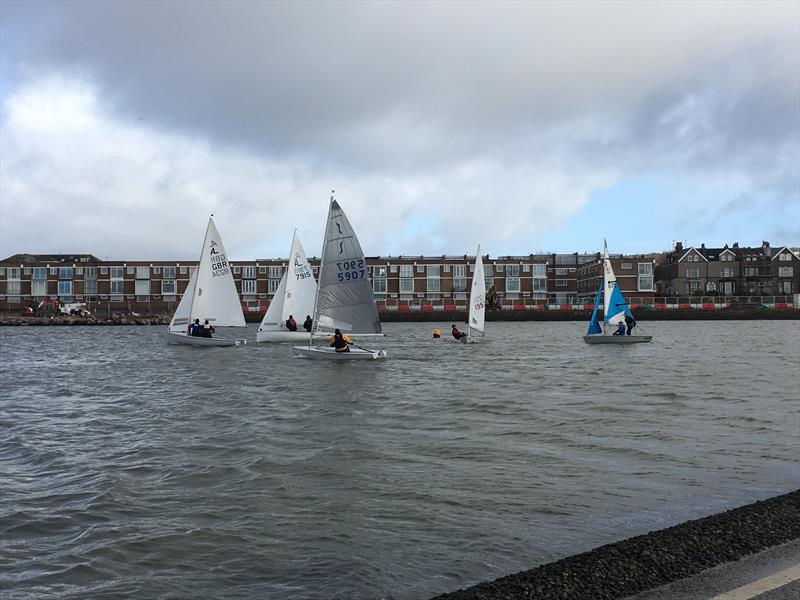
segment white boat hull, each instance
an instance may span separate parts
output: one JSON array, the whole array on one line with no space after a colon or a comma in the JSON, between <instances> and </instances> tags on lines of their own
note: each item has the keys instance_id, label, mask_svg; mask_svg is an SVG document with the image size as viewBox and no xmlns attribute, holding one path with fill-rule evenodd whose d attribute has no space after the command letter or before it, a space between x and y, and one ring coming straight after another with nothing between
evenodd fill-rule
<instances>
[{"instance_id":1,"label":"white boat hull","mask_svg":"<svg viewBox=\"0 0 800 600\"><path fill-rule=\"evenodd\" d=\"M644 335L634 335L626 336L605 335L599 334L597 335L587 335L583 336L584 342L591 344L625 344L651 342L652 340L652 336Z\"/></svg>"},{"instance_id":2,"label":"white boat hull","mask_svg":"<svg viewBox=\"0 0 800 600\"><path fill-rule=\"evenodd\" d=\"M473 344L478 343L480 342L480 338L472 336L465 336L461 338L458 341L464 344Z\"/></svg>"},{"instance_id":3,"label":"white boat hull","mask_svg":"<svg viewBox=\"0 0 800 600\"><path fill-rule=\"evenodd\" d=\"M336 352L334 348L330 347L312 346L295 346L293 349L293 355L298 358L306 358L316 360L375 360L387 358L387 353L383 350L372 351L356 348L351 348L349 352Z\"/></svg>"},{"instance_id":4,"label":"white boat hull","mask_svg":"<svg viewBox=\"0 0 800 600\"><path fill-rule=\"evenodd\" d=\"M304 330L294 332L286 330L274 330L270 331L257 331L256 342L261 343L307 343L310 337L310 333Z\"/></svg>"},{"instance_id":5,"label":"white boat hull","mask_svg":"<svg viewBox=\"0 0 800 600\"><path fill-rule=\"evenodd\" d=\"M191 336L181 332L173 332L167 331L166 334L168 343L201 347L225 347L242 345L246 344L246 340L241 340L219 337L206 338L204 337Z\"/></svg>"}]
</instances>

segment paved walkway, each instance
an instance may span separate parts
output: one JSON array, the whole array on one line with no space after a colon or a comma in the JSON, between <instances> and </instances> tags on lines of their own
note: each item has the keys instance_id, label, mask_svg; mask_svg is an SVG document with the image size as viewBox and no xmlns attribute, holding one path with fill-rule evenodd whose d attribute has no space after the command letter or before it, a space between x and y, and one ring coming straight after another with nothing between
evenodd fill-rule
<instances>
[{"instance_id":1,"label":"paved walkway","mask_svg":"<svg viewBox=\"0 0 800 600\"><path fill-rule=\"evenodd\" d=\"M734 562L723 564L686 579L680 580L658 588L629 597L628 600L800 600L800 539L777 546Z\"/></svg>"}]
</instances>

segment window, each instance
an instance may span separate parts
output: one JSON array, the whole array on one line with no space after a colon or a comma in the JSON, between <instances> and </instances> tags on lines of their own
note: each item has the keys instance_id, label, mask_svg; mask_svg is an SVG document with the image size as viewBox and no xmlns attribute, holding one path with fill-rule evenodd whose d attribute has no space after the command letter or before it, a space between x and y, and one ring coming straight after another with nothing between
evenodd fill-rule
<instances>
[{"instance_id":1,"label":"window","mask_svg":"<svg viewBox=\"0 0 800 600\"><path fill-rule=\"evenodd\" d=\"M558 275L565 275L569 273L569 269L565 268L556 268L555 270L555 274ZM623 268L625 268L623 263ZM630 268L630 265L627 267Z\"/></svg>"},{"instance_id":2,"label":"window","mask_svg":"<svg viewBox=\"0 0 800 600\"><path fill-rule=\"evenodd\" d=\"M58 294L59 298L66 300L71 300L72 293L73 289L71 280L60 280L58 283Z\"/></svg>"},{"instance_id":3,"label":"window","mask_svg":"<svg viewBox=\"0 0 800 600\"><path fill-rule=\"evenodd\" d=\"M417 269L417 273L424 273L425 271L425 266L423 265L418 265L416 271Z\"/></svg>"},{"instance_id":4,"label":"window","mask_svg":"<svg viewBox=\"0 0 800 600\"><path fill-rule=\"evenodd\" d=\"M789 266L785 266L783 267L779 267L778 272L778 276L783 278L784 277L792 277L793 275L793 267Z\"/></svg>"},{"instance_id":5,"label":"window","mask_svg":"<svg viewBox=\"0 0 800 600\"><path fill-rule=\"evenodd\" d=\"M127 267L127 274L132 275L135 273L135 268L133 267Z\"/></svg>"},{"instance_id":6,"label":"window","mask_svg":"<svg viewBox=\"0 0 800 600\"><path fill-rule=\"evenodd\" d=\"M523 273L529 273L531 265L529 264L524 264L523 267Z\"/></svg>"},{"instance_id":7,"label":"window","mask_svg":"<svg viewBox=\"0 0 800 600\"><path fill-rule=\"evenodd\" d=\"M258 269L259 274L263 275L267 273L267 267L263 266L259 266Z\"/></svg>"},{"instance_id":8,"label":"window","mask_svg":"<svg viewBox=\"0 0 800 600\"><path fill-rule=\"evenodd\" d=\"M727 267L720 269L720 277L723 278L733 278L734 276L733 272L733 268Z\"/></svg>"},{"instance_id":9,"label":"window","mask_svg":"<svg viewBox=\"0 0 800 600\"><path fill-rule=\"evenodd\" d=\"M547 282L546 278L533 278L533 292L547 292Z\"/></svg>"},{"instance_id":10,"label":"window","mask_svg":"<svg viewBox=\"0 0 800 600\"><path fill-rule=\"evenodd\" d=\"M728 253L724 253L720 255L720 261L723 262L732 262L734 258L732 254Z\"/></svg>"},{"instance_id":11,"label":"window","mask_svg":"<svg viewBox=\"0 0 800 600\"><path fill-rule=\"evenodd\" d=\"M546 264L532 264L533 270L533 278L546 278Z\"/></svg>"},{"instance_id":12,"label":"window","mask_svg":"<svg viewBox=\"0 0 800 600\"><path fill-rule=\"evenodd\" d=\"M69 267L63 267L58 269L59 280L71 280L73 277L73 268Z\"/></svg>"},{"instance_id":13,"label":"window","mask_svg":"<svg viewBox=\"0 0 800 600\"><path fill-rule=\"evenodd\" d=\"M283 270L281 266L269 266L269 279L281 279Z\"/></svg>"},{"instance_id":14,"label":"window","mask_svg":"<svg viewBox=\"0 0 800 600\"><path fill-rule=\"evenodd\" d=\"M18 279L16 280L8 280L6 283L6 294L9 296L19 296L21 292L21 283Z\"/></svg>"},{"instance_id":15,"label":"window","mask_svg":"<svg viewBox=\"0 0 800 600\"><path fill-rule=\"evenodd\" d=\"M688 289L690 293L694 293L698 292L702 293L703 287L703 286L702 282L689 282L688 285Z\"/></svg>"},{"instance_id":16,"label":"window","mask_svg":"<svg viewBox=\"0 0 800 600\"><path fill-rule=\"evenodd\" d=\"M47 282L44 278L42 279L32 279L31 284L31 294L34 299L37 299L42 297L47 296ZM46 276L46 268L45 271Z\"/></svg>"},{"instance_id":17,"label":"window","mask_svg":"<svg viewBox=\"0 0 800 600\"><path fill-rule=\"evenodd\" d=\"M412 294L414 290L413 289L413 278L407 278L401 277L399 281L399 290L401 294Z\"/></svg>"},{"instance_id":18,"label":"window","mask_svg":"<svg viewBox=\"0 0 800 600\"><path fill-rule=\"evenodd\" d=\"M256 281L253 279L242 279L242 295L252 295L256 293ZM250 267L254 270L256 268Z\"/></svg>"},{"instance_id":19,"label":"window","mask_svg":"<svg viewBox=\"0 0 800 600\"><path fill-rule=\"evenodd\" d=\"M241 267L237 266L234 266L233 269L233 274L240 274L241 272Z\"/></svg>"},{"instance_id":20,"label":"window","mask_svg":"<svg viewBox=\"0 0 800 600\"><path fill-rule=\"evenodd\" d=\"M621 269L624 270L631 270L632 268L632 263L627 263L623 262L622 264L621 262Z\"/></svg>"},{"instance_id":21,"label":"window","mask_svg":"<svg viewBox=\"0 0 800 600\"><path fill-rule=\"evenodd\" d=\"M519 265L506 265L506 276L509 277L519 277L520 273L520 269Z\"/></svg>"},{"instance_id":22,"label":"window","mask_svg":"<svg viewBox=\"0 0 800 600\"><path fill-rule=\"evenodd\" d=\"M111 267L111 273L110 275L111 279L122 279L124 276L124 271L122 267Z\"/></svg>"},{"instance_id":23,"label":"window","mask_svg":"<svg viewBox=\"0 0 800 600\"><path fill-rule=\"evenodd\" d=\"M101 267L100 269L100 273L103 275L107 275L108 273L108 267Z\"/></svg>"},{"instance_id":24,"label":"window","mask_svg":"<svg viewBox=\"0 0 800 600\"><path fill-rule=\"evenodd\" d=\"M510 277L506 276L506 293L514 293L518 294L520 291L520 281L519 277Z\"/></svg>"},{"instance_id":25,"label":"window","mask_svg":"<svg viewBox=\"0 0 800 600\"><path fill-rule=\"evenodd\" d=\"M57 275L58 273L58 268L56 267L50 267L50 275Z\"/></svg>"},{"instance_id":26,"label":"window","mask_svg":"<svg viewBox=\"0 0 800 600\"><path fill-rule=\"evenodd\" d=\"M428 292L440 292L440 270L439 265L426 265L427 284L427 288L426 288Z\"/></svg>"},{"instance_id":27,"label":"window","mask_svg":"<svg viewBox=\"0 0 800 600\"><path fill-rule=\"evenodd\" d=\"M646 263L638 263L638 291L653 291L653 264L648 262Z\"/></svg>"},{"instance_id":28,"label":"window","mask_svg":"<svg viewBox=\"0 0 800 600\"><path fill-rule=\"evenodd\" d=\"M164 266L163 269L163 278L172 280L176 278L176 267L170 266Z\"/></svg>"},{"instance_id":29,"label":"window","mask_svg":"<svg viewBox=\"0 0 800 600\"><path fill-rule=\"evenodd\" d=\"M124 274L124 270L123 267L111 267L110 280L110 294L124 294L124 282L123 278Z\"/></svg>"},{"instance_id":30,"label":"window","mask_svg":"<svg viewBox=\"0 0 800 600\"><path fill-rule=\"evenodd\" d=\"M745 277L753 277L758 276L758 268L754 267L746 267L743 269L743 273Z\"/></svg>"},{"instance_id":31,"label":"window","mask_svg":"<svg viewBox=\"0 0 800 600\"><path fill-rule=\"evenodd\" d=\"M37 280L47 280L47 268L34 268L32 274L32 279Z\"/></svg>"},{"instance_id":32,"label":"window","mask_svg":"<svg viewBox=\"0 0 800 600\"><path fill-rule=\"evenodd\" d=\"M791 254L789 253L781 253L779 256L779 261L791 261Z\"/></svg>"},{"instance_id":33,"label":"window","mask_svg":"<svg viewBox=\"0 0 800 600\"><path fill-rule=\"evenodd\" d=\"M390 273L397 273L398 271L398 266L396 265L390 265Z\"/></svg>"},{"instance_id":34,"label":"window","mask_svg":"<svg viewBox=\"0 0 800 600\"><path fill-rule=\"evenodd\" d=\"M558 253L555 257L555 264L558 265L571 264L575 264L575 255L558 255Z\"/></svg>"},{"instance_id":35,"label":"window","mask_svg":"<svg viewBox=\"0 0 800 600\"><path fill-rule=\"evenodd\" d=\"M149 279L150 275L150 271L148 266L136 266L136 279Z\"/></svg>"},{"instance_id":36,"label":"window","mask_svg":"<svg viewBox=\"0 0 800 600\"><path fill-rule=\"evenodd\" d=\"M792 281L783 281L778 283L778 293L783 294L792 294Z\"/></svg>"},{"instance_id":37,"label":"window","mask_svg":"<svg viewBox=\"0 0 800 600\"><path fill-rule=\"evenodd\" d=\"M400 270L399 275L402 279L403 278L413 277L413 267L410 265L400 265Z\"/></svg>"},{"instance_id":38,"label":"window","mask_svg":"<svg viewBox=\"0 0 800 600\"><path fill-rule=\"evenodd\" d=\"M89 295L97 295L97 279L85 279L84 284L84 294Z\"/></svg>"},{"instance_id":39,"label":"window","mask_svg":"<svg viewBox=\"0 0 800 600\"><path fill-rule=\"evenodd\" d=\"M268 280L268 293L274 295L278 288L280 283L280 279L274 279L274 278Z\"/></svg>"},{"instance_id":40,"label":"window","mask_svg":"<svg viewBox=\"0 0 800 600\"><path fill-rule=\"evenodd\" d=\"M95 267L85 267L84 270L84 279L96 279L97 277L97 268Z\"/></svg>"},{"instance_id":41,"label":"window","mask_svg":"<svg viewBox=\"0 0 800 600\"><path fill-rule=\"evenodd\" d=\"M150 279L137 279L135 282L135 294L138 296L149 296L150 292Z\"/></svg>"},{"instance_id":42,"label":"window","mask_svg":"<svg viewBox=\"0 0 800 600\"><path fill-rule=\"evenodd\" d=\"M697 268L690 268L685 272L687 273L686 277L689 278L696 278L700 277L700 270Z\"/></svg>"},{"instance_id":43,"label":"window","mask_svg":"<svg viewBox=\"0 0 800 600\"><path fill-rule=\"evenodd\" d=\"M444 273L450 273L451 271L451 265L449 264L444 264L442 268Z\"/></svg>"},{"instance_id":44,"label":"window","mask_svg":"<svg viewBox=\"0 0 800 600\"><path fill-rule=\"evenodd\" d=\"M243 268L243 278L248 279L255 279L256 277L256 267L254 266L247 266Z\"/></svg>"},{"instance_id":45,"label":"window","mask_svg":"<svg viewBox=\"0 0 800 600\"><path fill-rule=\"evenodd\" d=\"M494 279L492 274L491 276L491 270L490 270L486 273L490 273L488 274L485 273L484 279L485 287L487 290L491 288L494 284Z\"/></svg>"},{"instance_id":46,"label":"window","mask_svg":"<svg viewBox=\"0 0 800 600\"><path fill-rule=\"evenodd\" d=\"M180 274L183 275L187 274L187 267L185 266L180 266Z\"/></svg>"},{"instance_id":47,"label":"window","mask_svg":"<svg viewBox=\"0 0 800 600\"><path fill-rule=\"evenodd\" d=\"M453 292L462 292L466 290L466 265L461 264L459 265L453 265Z\"/></svg>"},{"instance_id":48,"label":"window","mask_svg":"<svg viewBox=\"0 0 800 600\"><path fill-rule=\"evenodd\" d=\"M500 264L496 264L495 267L496 272L503 272L504 270L504 266L506 265ZM491 272L491 266L488 270Z\"/></svg>"},{"instance_id":49,"label":"window","mask_svg":"<svg viewBox=\"0 0 800 600\"><path fill-rule=\"evenodd\" d=\"M175 280L171 279L164 279L161 283L161 295L176 295L176 284ZM174 271L173 274L174 277Z\"/></svg>"},{"instance_id":50,"label":"window","mask_svg":"<svg viewBox=\"0 0 800 600\"><path fill-rule=\"evenodd\" d=\"M734 294L735 290L735 283L730 281L724 282L719 282L719 290L722 294L729 295Z\"/></svg>"},{"instance_id":51,"label":"window","mask_svg":"<svg viewBox=\"0 0 800 600\"><path fill-rule=\"evenodd\" d=\"M373 266L373 289L374 293L386 294L387 290L386 284L387 270L387 266Z\"/></svg>"}]
</instances>

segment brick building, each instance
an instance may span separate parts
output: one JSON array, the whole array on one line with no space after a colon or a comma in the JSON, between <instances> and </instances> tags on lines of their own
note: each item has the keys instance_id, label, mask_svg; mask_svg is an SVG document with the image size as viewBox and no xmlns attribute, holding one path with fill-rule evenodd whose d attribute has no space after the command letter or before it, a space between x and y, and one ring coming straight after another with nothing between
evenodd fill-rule
<instances>
[{"instance_id":1,"label":"brick building","mask_svg":"<svg viewBox=\"0 0 800 600\"><path fill-rule=\"evenodd\" d=\"M611 254L610 259L612 268L616 277L617 285L630 304L652 304L655 293L654 273L658 256L653 254L631 255L625 255ZM592 260L584 263L578 270L578 297L584 303L593 302L603 276L603 262L601 253L592 254Z\"/></svg>"}]
</instances>

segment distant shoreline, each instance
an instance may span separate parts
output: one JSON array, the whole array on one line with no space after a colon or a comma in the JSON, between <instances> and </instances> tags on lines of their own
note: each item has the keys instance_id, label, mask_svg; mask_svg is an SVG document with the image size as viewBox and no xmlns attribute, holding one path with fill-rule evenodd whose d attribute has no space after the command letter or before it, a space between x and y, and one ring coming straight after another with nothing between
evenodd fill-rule
<instances>
[{"instance_id":1,"label":"distant shoreline","mask_svg":"<svg viewBox=\"0 0 800 600\"><path fill-rule=\"evenodd\" d=\"M648 310L637 308L632 311L636 318L644 323L658 321L759 320L800 320L800 309L790 309L728 308L713 310L687 309ZM0 318L0 326L121 326L168 325L172 315L94 315L90 317L43 317L2 314ZM509 310L486 312L486 320L494 322L508 321L513 322L535 321L548 322L568 321L573 322L588 322L591 315L590 311L576 310ZM462 323L466 321L466 313L462 311L412 311L395 312L380 312L381 322ZM263 315L259 313L245 313L245 320L249 323L259 323Z\"/></svg>"}]
</instances>

